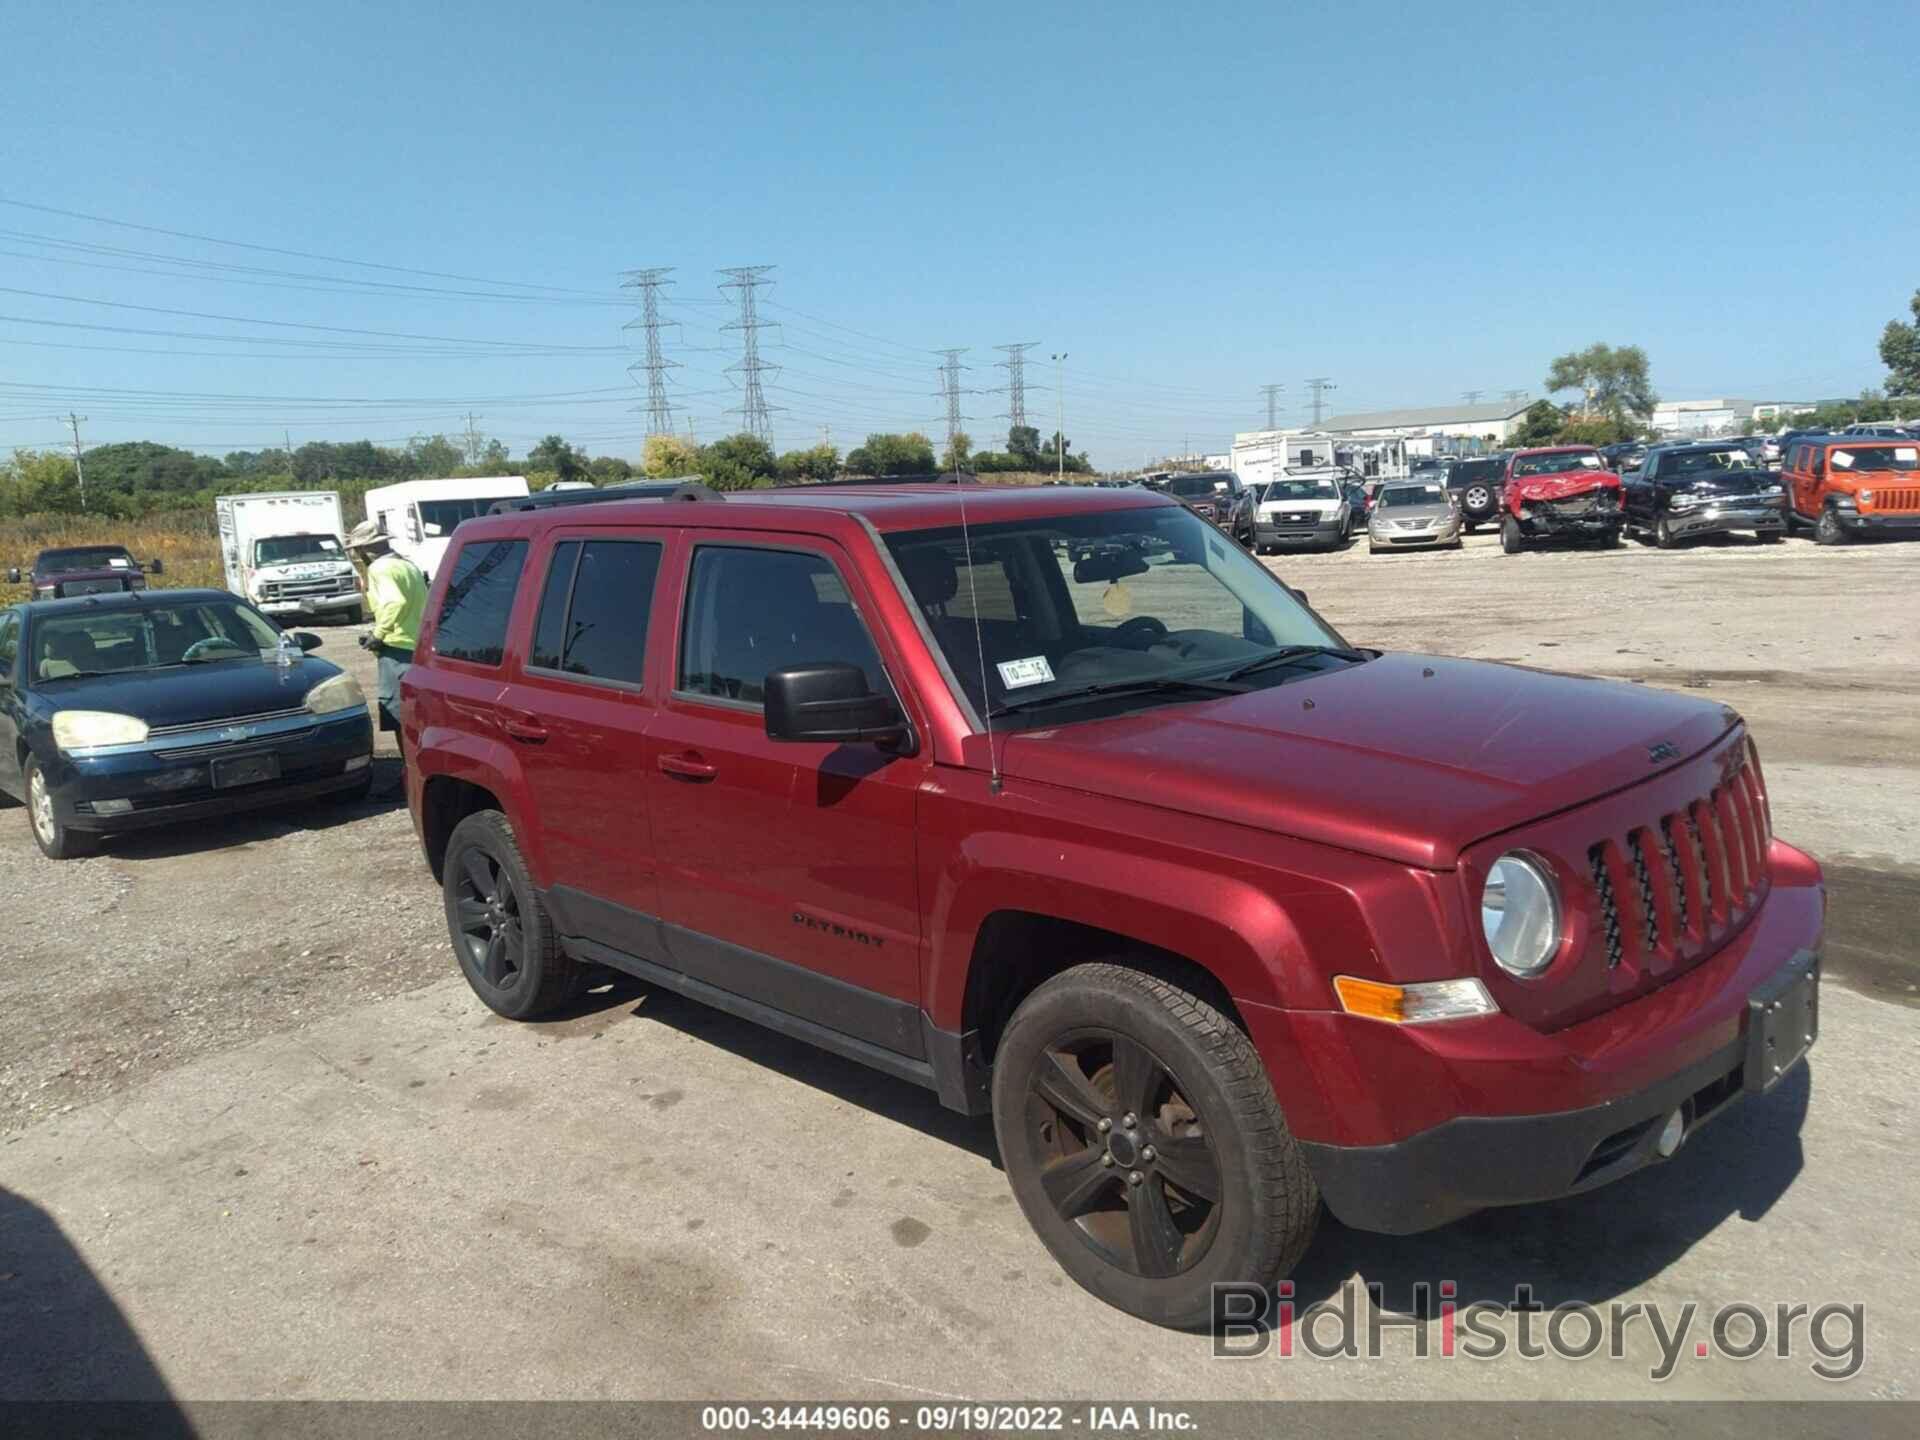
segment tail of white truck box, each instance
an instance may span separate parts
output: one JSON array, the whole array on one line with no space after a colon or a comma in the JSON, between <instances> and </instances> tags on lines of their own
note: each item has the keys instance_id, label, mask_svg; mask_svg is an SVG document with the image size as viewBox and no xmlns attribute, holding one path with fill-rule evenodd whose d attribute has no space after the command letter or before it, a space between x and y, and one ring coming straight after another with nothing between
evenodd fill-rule
<instances>
[{"instance_id":1,"label":"tail of white truck box","mask_svg":"<svg viewBox=\"0 0 1920 1440\"><path fill-rule=\"evenodd\" d=\"M430 579L437 569L454 529L464 520L485 514L498 499L525 497L530 491L524 476L412 480L370 490L365 495L366 514L389 535L394 551L414 561Z\"/></svg>"},{"instance_id":2,"label":"tail of white truck box","mask_svg":"<svg viewBox=\"0 0 1920 1440\"><path fill-rule=\"evenodd\" d=\"M227 588L279 620L327 617L355 621L363 614L359 581L344 548L339 494L331 491L294 491L219 496L215 502Z\"/></svg>"}]
</instances>

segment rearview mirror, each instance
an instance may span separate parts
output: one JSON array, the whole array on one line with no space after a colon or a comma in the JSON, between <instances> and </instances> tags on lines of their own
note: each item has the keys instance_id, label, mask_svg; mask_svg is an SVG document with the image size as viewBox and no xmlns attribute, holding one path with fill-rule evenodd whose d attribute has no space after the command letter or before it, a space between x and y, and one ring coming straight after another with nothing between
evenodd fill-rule
<instances>
[{"instance_id":1,"label":"rearview mirror","mask_svg":"<svg viewBox=\"0 0 1920 1440\"><path fill-rule=\"evenodd\" d=\"M293 631L290 635L295 644L304 652L310 652L322 647L323 642L322 637L312 632L300 631Z\"/></svg>"},{"instance_id":2,"label":"rearview mirror","mask_svg":"<svg viewBox=\"0 0 1920 1440\"><path fill-rule=\"evenodd\" d=\"M1150 567L1144 558L1137 551L1117 546L1105 546L1075 563L1073 577L1076 583L1114 582L1124 578L1147 573Z\"/></svg>"},{"instance_id":3,"label":"rearview mirror","mask_svg":"<svg viewBox=\"0 0 1920 1440\"><path fill-rule=\"evenodd\" d=\"M149 573L157 576L165 574L164 561L156 555L148 564L146 568Z\"/></svg>"},{"instance_id":4,"label":"rearview mirror","mask_svg":"<svg viewBox=\"0 0 1920 1440\"><path fill-rule=\"evenodd\" d=\"M873 743L888 747L901 745L909 739L909 729L893 697L871 691L862 668L842 661L789 666L767 674L764 686L764 721L767 737L779 741L826 743Z\"/></svg>"}]
</instances>

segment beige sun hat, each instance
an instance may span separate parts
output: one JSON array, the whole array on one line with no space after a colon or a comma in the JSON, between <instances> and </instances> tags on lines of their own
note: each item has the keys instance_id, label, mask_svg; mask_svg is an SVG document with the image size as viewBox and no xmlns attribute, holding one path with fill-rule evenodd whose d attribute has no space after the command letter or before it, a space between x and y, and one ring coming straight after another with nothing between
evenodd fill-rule
<instances>
[{"instance_id":1,"label":"beige sun hat","mask_svg":"<svg viewBox=\"0 0 1920 1440\"><path fill-rule=\"evenodd\" d=\"M350 550L362 550L391 545L391 538L376 520L368 519L353 528L346 538L346 547Z\"/></svg>"}]
</instances>

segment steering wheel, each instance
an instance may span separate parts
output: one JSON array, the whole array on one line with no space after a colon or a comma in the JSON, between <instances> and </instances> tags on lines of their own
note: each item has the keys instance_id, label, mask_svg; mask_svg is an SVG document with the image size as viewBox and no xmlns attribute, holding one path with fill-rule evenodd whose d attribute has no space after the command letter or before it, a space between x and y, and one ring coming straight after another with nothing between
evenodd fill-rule
<instances>
[{"instance_id":1,"label":"steering wheel","mask_svg":"<svg viewBox=\"0 0 1920 1440\"><path fill-rule=\"evenodd\" d=\"M1114 640L1136 648L1143 649L1169 634L1167 625L1154 616L1136 616L1125 621L1115 629Z\"/></svg>"},{"instance_id":2,"label":"steering wheel","mask_svg":"<svg viewBox=\"0 0 1920 1440\"><path fill-rule=\"evenodd\" d=\"M211 651L221 649L229 650L239 653L246 653L244 647L225 637L217 636L210 636L192 644L183 652L181 658L183 662L195 661Z\"/></svg>"}]
</instances>

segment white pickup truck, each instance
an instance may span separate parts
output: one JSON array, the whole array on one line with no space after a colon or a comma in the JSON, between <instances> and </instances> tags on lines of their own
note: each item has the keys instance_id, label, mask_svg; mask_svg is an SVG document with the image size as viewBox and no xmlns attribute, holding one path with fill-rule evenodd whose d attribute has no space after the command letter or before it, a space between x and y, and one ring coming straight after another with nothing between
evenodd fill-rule
<instances>
[{"instance_id":1,"label":"white pickup truck","mask_svg":"<svg viewBox=\"0 0 1920 1440\"><path fill-rule=\"evenodd\" d=\"M336 491L294 491L219 496L215 502L227 588L273 618L358 620L363 614L360 580L343 547L341 505Z\"/></svg>"}]
</instances>

